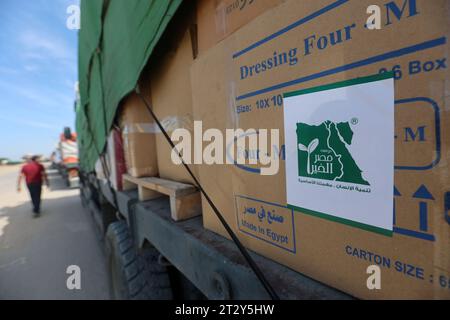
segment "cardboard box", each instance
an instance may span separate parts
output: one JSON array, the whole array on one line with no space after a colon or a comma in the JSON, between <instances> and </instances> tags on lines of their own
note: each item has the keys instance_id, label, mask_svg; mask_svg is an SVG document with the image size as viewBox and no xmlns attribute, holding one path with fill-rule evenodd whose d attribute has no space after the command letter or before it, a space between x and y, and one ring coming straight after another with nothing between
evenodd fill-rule
<instances>
[{"instance_id":1,"label":"cardboard box","mask_svg":"<svg viewBox=\"0 0 450 320\"><path fill-rule=\"evenodd\" d=\"M116 128L113 128L108 136L107 144L106 153L104 157L104 162L99 158L96 162L95 166L95 170L97 178L106 182L109 180L113 189L117 191L122 191L122 176L127 170L124 157L123 148L122 135L120 129ZM108 170L109 176L108 176L104 169Z\"/></svg>"},{"instance_id":2,"label":"cardboard box","mask_svg":"<svg viewBox=\"0 0 450 320\"><path fill-rule=\"evenodd\" d=\"M121 111L120 126L122 131L123 147L127 171L131 175L135 177L149 177L158 175L158 167L156 153L156 126L151 116L146 107L136 93L131 93L124 101ZM149 95L144 93L147 99L151 99Z\"/></svg>"},{"instance_id":3,"label":"cardboard box","mask_svg":"<svg viewBox=\"0 0 450 320\"><path fill-rule=\"evenodd\" d=\"M360 298L450 298L450 220L448 210L450 184L449 173L450 132L448 48L450 3L444 0L428 1L417 0L336 2L331 0L303 1L292 0L284 3L263 14L201 56L192 67L194 118L203 121L203 127L279 129L282 146L272 154L280 157L280 170L276 176L258 175L259 166L199 165L199 175L204 187L242 241L248 248L322 282ZM284 117L282 101L283 93L386 72L395 71L395 173L392 199L394 203L395 221L391 235L382 234L312 215L305 211L296 211L287 206L284 137ZM247 208L262 208L283 217L283 224L276 226L243 215ZM208 204L203 201L204 227L223 235L228 236ZM380 6L382 22L380 30L368 30L364 26L369 16L366 12L368 5ZM366 269L371 265L379 265L381 272L381 290L368 290ZM369 155L380 151L367 146ZM274 59L284 62L274 67ZM258 232L270 228L272 233Z\"/></svg>"},{"instance_id":4,"label":"cardboard box","mask_svg":"<svg viewBox=\"0 0 450 320\"><path fill-rule=\"evenodd\" d=\"M193 127L192 93L190 81L190 68L194 59L194 50L195 42L192 36L192 32L191 28L193 20L188 16L172 27L164 40L166 47L162 56L158 59L158 63L150 66L149 71L153 110L170 137L174 130L183 128L192 131ZM188 183L194 183L186 169L181 165L174 164L171 157L172 149L162 132L158 130L156 137L157 158L160 177L171 180ZM190 167L195 170L194 166Z\"/></svg>"},{"instance_id":5,"label":"cardboard box","mask_svg":"<svg viewBox=\"0 0 450 320\"><path fill-rule=\"evenodd\" d=\"M206 51L241 27L266 11L276 6L286 0L256 0L252 1L232 0L198 0L197 7L198 40L199 50L200 54Z\"/></svg>"}]
</instances>

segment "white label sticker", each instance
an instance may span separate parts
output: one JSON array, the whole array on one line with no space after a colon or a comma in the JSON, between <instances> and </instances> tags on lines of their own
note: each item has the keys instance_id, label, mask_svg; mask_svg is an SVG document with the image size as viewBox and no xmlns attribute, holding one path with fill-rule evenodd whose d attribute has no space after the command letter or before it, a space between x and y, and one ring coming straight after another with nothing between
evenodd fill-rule
<instances>
[{"instance_id":1,"label":"white label sticker","mask_svg":"<svg viewBox=\"0 0 450 320\"><path fill-rule=\"evenodd\" d=\"M287 200L288 206L298 211L377 232L390 235L393 229L393 188L394 166L394 79L383 76L373 76L286 94L284 100L284 115L285 127Z\"/></svg>"}]
</instances>

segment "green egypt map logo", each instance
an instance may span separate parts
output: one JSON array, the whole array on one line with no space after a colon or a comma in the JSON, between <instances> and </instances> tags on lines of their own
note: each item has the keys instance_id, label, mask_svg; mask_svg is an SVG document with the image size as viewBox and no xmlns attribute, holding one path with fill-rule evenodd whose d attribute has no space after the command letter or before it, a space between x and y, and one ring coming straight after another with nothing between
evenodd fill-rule
<instances>
[{"instance_id":1,"label":"green egypt map logo","mask_svg":"<svg viewBox=\"0 0 450 320\"><path fill-rule=\"evenodd\" d=\"M335 123L331 121L325 121L317 126L301 123L297 123L298 160L298 168L299 176L320 179L345 182L366 185L371 184L362 177L362 171L358 166L347 148L348 145L351 145L354 134L348 122Z\"/></svg>"}]
</instances>

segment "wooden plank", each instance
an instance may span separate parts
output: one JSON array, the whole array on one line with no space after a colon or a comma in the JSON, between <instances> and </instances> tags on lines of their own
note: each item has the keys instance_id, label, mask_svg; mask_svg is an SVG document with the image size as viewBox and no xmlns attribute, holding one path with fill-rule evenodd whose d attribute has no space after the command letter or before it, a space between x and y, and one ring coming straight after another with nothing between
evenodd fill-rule
<instances>
[{"instance_id":1,"label":"wooden plank","mask_svg":"<svg viewBox=\"0 0 450 320\"><path fill-rule=\"evenodd\" d=\"M141 182L142 185L151 189L162 193L171 196L176 196L185 195L196 192L197 189L194 186L173 181L163 179L159 178L155 178L143 178Z\"/></svg>"},{"instance_id":2,"label":"wooden plank","mask_svg":"<svg viewBox=\"0 0 450 320\"><path fill-rule=\"evenodd\" d=\"M132 182L124 175L123 174L122 180L123 186L123 190L125 191L135 189L137 188L137 184L133 182Z\"/></svg>"},{"instance_id":3,"label":"wooden plank","mask_svg":"<svg viewBox=\"0 0 450 320\"><path fill-rule=\"evenodd\" d=\"M155 199L165 195L170 197L171 216L176 221L185 220L201 214L201 198L200 193L195 186L187 184L154 177L138 178L133 177L125 173L122 178L123 180L123 189L128 190L138 188L139 201L143 201Z\"/></svg>"},{"instance_id":4,"label":"wooden plank","mask_svg":"<svg viewBox=\"0 0 450 320\"><path fill-rule=\"evenodd\" d=\"M171 216L173 220L178 221L185 220L196 216L201 215L202 211L201 204L201 200L200 191L192 194L186 195L179 197L170 197Z\"/></svg>"},{"instance_id":5,"label":"wooden plank","mask_svg":"<svg viewBox=\"0 0 450 320\"><path fill-rule=\"evenodd\" d=\"M141 178L134 177L128 174L123 174L123 180L126 180L132 183L137 184L138 184L141 179Z\"/></svg>"},{"instance_id":6,"label":"wooden plank","mask_svg":"<svg viewBox=\"0 0 450 320\"><path fill-rule=\"evenodd\" d=\"M129 175L123 175L123 180L129 182L146 187L147 188L171 196L176 196L185 195L193 193L197 191L196 187L192 185L168 180L160 178L152 177L140 178L136 178Z\"/></svg>"},{"instance_id":7,"label":"wooden plank","mask_svg":"<svg viewBox=\"0 0 450 320\"><path fill-rule=\"evenodd\" d=\"M144 187L139 185L138 188L138 192L139 200L141 201L145 201L154 199L158 198L162 196L162 194L156 191L152 190L150 190Z\"/></svg>"}]
</instances>

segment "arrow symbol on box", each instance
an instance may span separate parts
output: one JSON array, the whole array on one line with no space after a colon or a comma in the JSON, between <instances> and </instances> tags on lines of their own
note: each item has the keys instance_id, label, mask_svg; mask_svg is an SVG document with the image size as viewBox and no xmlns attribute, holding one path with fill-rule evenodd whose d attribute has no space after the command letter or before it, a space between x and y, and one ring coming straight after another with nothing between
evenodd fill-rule
<instances>
[{"instance_id":1,"label":"arrow symbol on box","mask_svg":"<svg viewBox=\"0 0 450 320\"><path fill-rule=\"evenodd\" d=\"M420 201L419 204L420 227L420 230L423 231L427 232L428 230L428 205L427 201ZM426 185L421 185L418 189L413 195L412 197L417 199L426 200L435 200L431 193L429 191L425 186Z\"/></svg>"},{"instance_id":2,"label":"arrow symbol on box","mask_svg":"<svg viewBox=\"0 0 450 320\"><path fill-rule=\"evenodd\" d=\"M393 225L396 225L396 202L394 197L393 210ZM395 197L400 196L401 196L401 194L395 186L394 184L394 195Z\"/></svg>"},{"instance_id":3,"label":"arrow symbol on box","mask_svg":"<svg viewBox=\"0 0 450 320\"><path fill-rule=\"evenodd\" d=\"M431 193L428 190L425 186L426 185L421 185L417 191L413 194L413 198L428 200L435 200Z\"/></svg>"}]
</instances>

